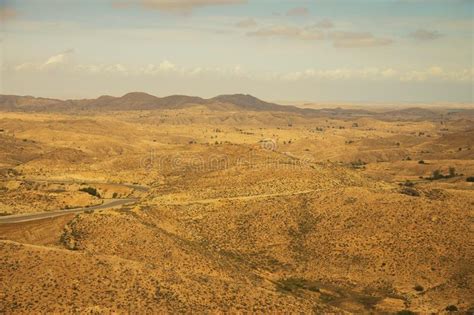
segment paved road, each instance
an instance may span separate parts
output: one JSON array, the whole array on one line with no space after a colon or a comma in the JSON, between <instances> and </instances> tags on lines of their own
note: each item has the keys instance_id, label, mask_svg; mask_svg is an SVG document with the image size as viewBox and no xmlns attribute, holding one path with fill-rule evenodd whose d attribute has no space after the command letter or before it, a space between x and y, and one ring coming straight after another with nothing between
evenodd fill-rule
<instances>
[{"instance_id":1,"label":"paved road","mask_svg":"<svg viewBox=\"0 0 474 315\"><path fill-rule=\"evenodd\" d=\"M80 213L89 210L95 210L106 209L124 205L136 203L138 199L111 199L106 201L100 205L81 208L77 208L60 210L47 212L37 213L23 214L4 216L0 217L0 224L11 223L18 223L56 217L72 213Z\"/></svg>"}]
</instances>

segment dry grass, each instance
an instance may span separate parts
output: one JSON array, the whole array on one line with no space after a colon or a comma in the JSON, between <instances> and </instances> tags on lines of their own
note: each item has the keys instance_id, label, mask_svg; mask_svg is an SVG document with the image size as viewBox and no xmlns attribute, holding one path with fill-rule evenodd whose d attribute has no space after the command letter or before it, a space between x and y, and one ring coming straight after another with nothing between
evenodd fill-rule
<instances>
[{"instance_id":1,"label":"dry grass","mask_svg":"<svg viewBox=\"0 0 474 315\"><path fill-rule=\"evenodd\" d=\"M441 312L452 305L463 311L472 307L473 281L470 261L474 259L468 236L473 213L473 184L465 179L474 174L473 121L463 121L387 121L364 118L354 119L314 118L266 112L226 112L192 108L185 110L170 110L78 115L2 113L0 117L0 156L0 213L8 214L45 211L101 203L103 198L140 198L133 207L117 211L107 210L20 224L0 225L0 271L2 299L0 312L13 313L36 312L203 312L208 311L247 312L394 312L406 310L421 312ZM436 168L447 174L449 167L455 167L459 176L432 181L426 179ZM100 197L81 191L88 187L95 190ZM148 186L148 190L137 189L133 184ZM262 139L273 139L265 146L260 145Z\"/></svg>"}]
</instances>

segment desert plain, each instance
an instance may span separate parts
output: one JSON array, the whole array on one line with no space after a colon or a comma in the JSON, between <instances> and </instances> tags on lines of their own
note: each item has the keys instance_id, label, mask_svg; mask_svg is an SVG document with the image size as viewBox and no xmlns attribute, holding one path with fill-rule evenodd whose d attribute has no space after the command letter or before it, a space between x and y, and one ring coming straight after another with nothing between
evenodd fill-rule
<instances>
[{"instance_id":1,"label":"desert plain","mask_svg":"<svg viewBox=\"0 0 474 315\"><path fill-rule=\"evenodd\" d=\"M472 106L405 106L395 109L337 107L281 106L246 95L227 95L209 99L180 96L161 98L137 92L118 97L105 96L92 100L60 100L2 95L0 104L0 313L181 313L202 312L389 313L474 311L474 251L472 237L474 203L474 110Z\"/></svg>"}]
</instances>

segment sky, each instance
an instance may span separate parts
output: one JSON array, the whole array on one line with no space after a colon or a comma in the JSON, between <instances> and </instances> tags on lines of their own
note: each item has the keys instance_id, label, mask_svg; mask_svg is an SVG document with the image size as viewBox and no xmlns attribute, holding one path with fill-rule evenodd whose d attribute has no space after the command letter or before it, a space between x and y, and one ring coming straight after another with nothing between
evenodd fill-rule
<instances>
[{"instance_id":1,"label":"sky","mask_svg":"<svg viewBox=\"0 0 474 315\"><path fill-rule=\"evenodd\" d=\"M93 98L103 95L120 96L132 91L141 91L160 96L178 94L212 97L220 94L245 93L267 100L329 102L473 102L474 56L474 0L14 0L0 0L0 93L60 98Z\"/></svg>"}]
</instances>

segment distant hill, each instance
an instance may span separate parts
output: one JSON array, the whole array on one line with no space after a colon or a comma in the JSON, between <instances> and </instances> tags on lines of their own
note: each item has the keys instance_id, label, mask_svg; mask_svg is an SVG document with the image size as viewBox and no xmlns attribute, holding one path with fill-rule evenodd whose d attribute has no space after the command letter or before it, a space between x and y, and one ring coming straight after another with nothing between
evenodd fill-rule
<instances>
[{"instance_id":1,"label":"distant hill","mask_svg":"<svg viewBox=\"0 0 474 315\"><path fill-rule=\"evenodd\" d=\"M445 110L441 109L436 110L415 107L381 112L373 112L369 110L342 108L328 108L316 109L304 108L267 102L248 94L237 94L221 95L208 99L193 96L175 95L160 97L141 92L132 92L119 97L104 95L95 99L65 100L46 98L41 98L30 96L0 95L0 111L60 112L81 111L122 111L145 110L179 109L196 106L204 106L210 110L221 111L265 111L289 113L311 116L344 118L349 117L371 117L383 120L394 120L401 119L405 120L442 119L472 119L474 110L470 109Z\"/></svg>"},{"instance_id":2,"label":"distant hill","mask_svg":"<svg viewBox=\"0 0 474 315\"><path fill-rule=\"evenodd\" d=\"M0 110L15 111L56 111L79 110L110 110L114 111L131 110L142 110L171 109L182 108L199 105L203 105L211 109L232 110L267 111L294 112L294 113L317 114L318 110L308 109L303 109L293 106L285 106L267 102L250 95L239 94L227 95L222 95L209 99L205 99L198 97L179 95L173 95L161 98L142 92L132 92L119 97L108 96L104 95L96 99L70 100L62 100L39 98L28 96L0 95Z\"/></svg>"},{"instance_id":3,"label":"distant hill","mask_svg":"<svg viewBox=\"0 0 474 315\"><path fill-rule=\"evenodd\" d=\"M5 111L22 110L26 110L45 107L49 106L53 106L62 103L63 101L55 99L43 98L38 98L31 96L2 95L0 95L0 110Z\"/></svg>"},{"instance_id":4,"label":"distant hill","mask_svg":"<svg viewBox=\"0 0 474 315\"><path fill-rule=\"evenodd\" d=\"M428 109L424 108L412 107L414 108L408 108L397 110L385 112L380 115L384 118L395 119L399 118L402 119L436 119L441 117L441 113Z\"/></svg>"}]
</instances>

